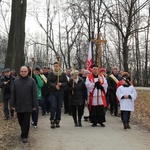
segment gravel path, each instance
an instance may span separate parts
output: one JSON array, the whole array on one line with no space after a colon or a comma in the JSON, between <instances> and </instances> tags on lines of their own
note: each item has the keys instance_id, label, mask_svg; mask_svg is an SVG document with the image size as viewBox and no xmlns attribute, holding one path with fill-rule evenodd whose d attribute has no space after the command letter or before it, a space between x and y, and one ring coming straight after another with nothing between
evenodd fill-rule
<instances>
[{"instance_id":1,"label":"gravel path","mask_svg":"<svg viewBox=\"0 0 150 150\"><path fill-rule=\"evenodd\" d=\"M49 114L46 114L46 116L41 116L41 113L39 116L39 120L38 129L35 131L31 126L30 131L30 133L29 142L25 144L21 142L18 138L20 133L18 127L18 132L16 136L14 138L19 142L16 145L15 150L70 150L100 150L98 149L105 150L141 150L141 149L145 150L149 150L150 148L150 133L147 132L138 128L136 125L132 125L132 121L131 124L131 129L125 130L124 131L122 123L120 119L120 118L112 116L111 116L108 111L106 115L107 122L105 123L106 127L91 127L91 124L88 122L82 121L83 127L74 127L72 117L66 114L62 114L62 120L60 124L61 126L60 128L52 129L50 127L49 118Z\"/></svg>"}]
</instances>

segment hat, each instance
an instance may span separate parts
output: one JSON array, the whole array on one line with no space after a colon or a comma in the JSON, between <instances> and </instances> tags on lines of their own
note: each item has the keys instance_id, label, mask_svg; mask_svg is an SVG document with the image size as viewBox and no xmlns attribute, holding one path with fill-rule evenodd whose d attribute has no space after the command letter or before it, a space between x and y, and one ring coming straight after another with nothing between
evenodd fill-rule
<instances>
[{"instance_id":1,"label":"hat","mask_svg":"<svg viewBox=\"0 0 150 150\"><path fill-rule=\"evenodd\" d=\"M122 75L122 77L129 77L129 73L127 72L123 72Z\"/></svg>"},{"instance_id":2,"label":"hat","mask_svg":"<svg viewBox=\"0 0 150 150\"><path fill-rule=\"evenodd\" d=\"M92 64L90 68L99 67L95 64Z\"/></svg>"},{"instance_id":3,"label":"hat","mask_svg":"<svg viewBox=\"0 0 150 150\"><path fill-rule=\"evenodd\" d=\"M10 72L10 70L11 69L8 68L4 69L4 72Z\"/></svg>"},{"instance_id":4,"label":"hat","mask_svg":"<svg viewBox=\"0 0 150 150\"><path fill-rule=\"evenodd\" d=\"M130 77L128 72L123 72L122 77L122 79L128 82L129 80L130 82Z\"/></svg>"},{"instance_id":5,"label":"hat","mask_svg":"<svg viewBox=\"0 0 150 150\"><path fill-rule=\"evenodd\" d=\"M77 74L80 72L77 70L72 70L70 74L72 75Z\"/></svg>"},{"instance_id":6,"label":"hat","mask_svg":"<svg viewBox=\"0 0 150 150\"><path fill-rule=\"evenodd\" d=\"M106 72L106 69L104 68L100 68L100 74L102 72Z\"/></svg>"},{"instance_id":7,"label":"hat","mask_svg":"<svg viewBox=\"0 0 150 150\"><path fill-rule=\"evenodd\" d=\"M90 71L88 70L84 70L84 75L89 74L90 74Z\"/></svg>"}]
</instances>

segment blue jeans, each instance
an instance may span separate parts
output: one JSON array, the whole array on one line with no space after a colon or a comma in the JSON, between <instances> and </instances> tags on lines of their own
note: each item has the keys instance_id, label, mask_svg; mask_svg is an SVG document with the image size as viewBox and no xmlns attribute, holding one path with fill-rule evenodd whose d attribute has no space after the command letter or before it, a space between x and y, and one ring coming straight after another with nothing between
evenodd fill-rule
<instances>
[{"instance_id":1,"label":"blue jeans","mask_svg":"<svg viewBox=\"0 0 150 150\"><path fill-rule=\"evenodd\" d=\"M36 126L37 126L38 121L38 117L39 109L38 107L37 109L32 111L32 121L35 127ZM38 100L39 106L41 106L41 100Z\"/></svg>"},{"instance_id":2,"label":"blue jeans","mask_svg":"<svg viewBox=\"0 0 150 150\"><path fill-rule=\"evenodd\" d=\"M8 95L4 95L3 99L4 109L4 113L5 117L9 117L9 108L10 96Z\"/></svg>"},{"instance_id":3,"label":"blue jeans","mask_svg":"<svg viewBox=\"0 0 150 150\"><path fill-rule=\"evenodd\" d=\"M60 121L61 119L61 110L62 104L64 93L62 92L51 92L50 95L51 109L50 120L56 120Z\"/></svg>"}]
</instances>

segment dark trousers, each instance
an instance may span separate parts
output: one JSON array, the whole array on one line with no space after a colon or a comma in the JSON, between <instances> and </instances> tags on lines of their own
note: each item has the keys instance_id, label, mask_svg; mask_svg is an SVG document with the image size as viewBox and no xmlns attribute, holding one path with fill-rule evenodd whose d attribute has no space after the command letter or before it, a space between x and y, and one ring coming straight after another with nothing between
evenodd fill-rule
<instances>
[{"instance_id":1,"label":"dark trousers","mask_svg":"<svg viewBox=\"0 0 150 150\"><path fill-rule=\"evenodd\" d=\"M34 126L37 126L38 120L38 116L39 108L37 108L37 109L32 111L32 121Z\"/></svg>"},{"instance_id":2,"label":"dark trousers","mask_svg":"<svg viewBox=\"0 0 150 150\"><path fill-rule=\"evenodd\" d=\"M19 124L21 128L21 138L28 138L30 123L30 114L32 113L28 112L17 112L17 116Z\"/></svg>"},{"instance_id":3,"label":"dark trousers","mask_svg":"<svg viewBox=\"0 0 150 150\"><path fill-rule=\"evenodd\" d=\"M49 114L50 110L50 96L48 95L44 95L43 94L41 104L42 112L43 116L47 111Z\"/></svg>"},{"instance_id":4,"label":"dark trousers","mask_svg":"<svg viewBox=\"0 0 150 150\"><path fill-rule=\"evenodd\" d=\"M62 92L51 92L50 97L51 109L50 120L56 120L60 121L61 119L61 110L62 104L64 93Z\"/></svg>"},{"instance_id":5,"label":"dark trousers","mask_svg":"<svg viewBox=\"0 0 150 150\"><path fill-rule=\"evenodd\" d=\"M116 98L116 94L114 93L110 93L109 98L110 109L110 113L113 114L113 112L116 117L118 114L118 103Z\"/></svg>"},{"instance_id":6,"label":"dark trousers","mask_svg":"<svg viewBox=\"0 0 150 150\"><path fill-rule=\"evenodd\" d=\"M64 100L63 98L64 102L64 112L66 113L70 113L69 106L68 102L69 104L69 95L68 91L65 91L64 94Z\"/></svg>"},{"instance_id":7,"label":"dark trousers","mask_svg":"<svg viewBox=\"0 0 150 150\"><path fill-rule=\"evenodd\" d=\"M129 124L130 116L130 111L121 111L122 116L122 120L125 125L126 123Z\"/></svg>"},{"instance_id":8,"label":"dark trousers","mask_svg":"<svg viewBox=\"0 0 150 150\"><path fill-rule=\"evenodd\" d=\"M37 126L38 120L39 108L37 108L37 109L32 111L32 121L34 126ZM41 100L38 100L39 106L41 106Z\"/></svg>"},{"instance_id":9,"label":"dark trousers","mask_svg":"<svg viewBox=\"0 0 150 150\"><path fill-rule=\"evenodd\" d=\"M81 119L83 115L84 109L84 104L80 105L71 105L70 109L71 107L72 116L75 124L76 122L77 124L77 119L80 124L81 120ZM77 117L77 113L78 115L78 120Z\"/></svg>"},{"instance_id":10,"label":"dark trousers","mask_svg":"<svg viewBox=\"0 0 150 150\"><path fill-rule=\"evenodd\" d=\"M9 117L9 105L10 97L4 96L3 100L4 112L5 117Z\"/></svg>"}]
</instances>

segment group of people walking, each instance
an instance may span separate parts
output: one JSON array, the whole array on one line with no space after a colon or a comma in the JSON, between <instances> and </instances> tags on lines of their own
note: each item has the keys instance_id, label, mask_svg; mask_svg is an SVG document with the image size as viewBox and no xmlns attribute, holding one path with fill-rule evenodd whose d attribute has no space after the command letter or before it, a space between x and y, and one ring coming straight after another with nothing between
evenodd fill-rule
<instances>
[{"instance_id":1,"label":"group of people walking","mask_svg":"<svg viewBox=\"0 0 150 150\"><path fill-rule=\"evenodd\" d=\"M9 109L8 104L10 99L10 111L12 118L14 115L14 111L16 111L19 124L21 128L21 136L22 142L26 143L28 136L30 124L30 115L33 121L31 123L36 130L38 122L39 106L40 106L42 110L42 116L50 112L50 124L51 128L59 128L61 119L61 112L63 103L64 101L64 113L67 113L72 116L75 127L82 127L82 117L84 113L85 103L87 103L88 107L89 115L84 117L92 123L92 127L96 127L98 124L102 127L105 127L106 118L105 117L106 111L109 106L110 110L110 114L118 117L118 103L120 103L121 117L123 123L124 129L130 128L129 122L130 118L130 111L134 111L134 101L137 95L136 91L134 87L130 81L129 75L126 71L122 74L119 74L117 66L112 68L112 72L107 76L105 68L101 68L99 73L98 65L93 64L91 67L91 72L87 70L83 69L82 73L75 69L67 69L65 74L61 69L61 65L59 61L55 61L54 64L54 68L49 73L47 67L43 67L42 70L38 67L34 68L34 70L31 68L23 65L20 69L20 74L16 77L10 75L10 69L4 69L4 75L0 81L0 86L2 89L2 94L4 105L4 110L5 120L9 119Z\"/></svg>"}]
</instances>

